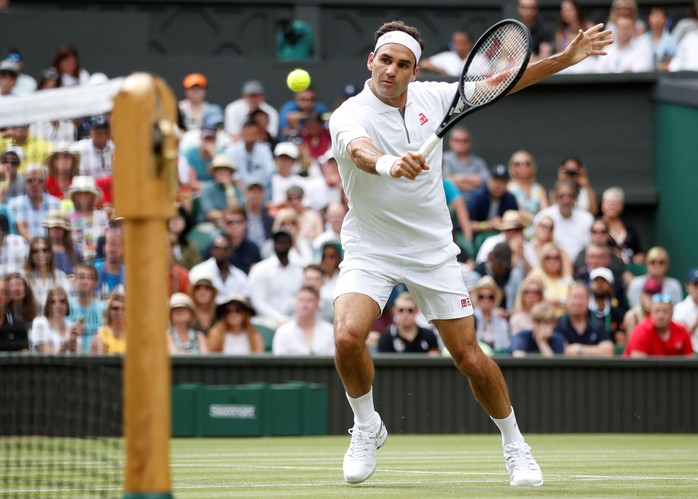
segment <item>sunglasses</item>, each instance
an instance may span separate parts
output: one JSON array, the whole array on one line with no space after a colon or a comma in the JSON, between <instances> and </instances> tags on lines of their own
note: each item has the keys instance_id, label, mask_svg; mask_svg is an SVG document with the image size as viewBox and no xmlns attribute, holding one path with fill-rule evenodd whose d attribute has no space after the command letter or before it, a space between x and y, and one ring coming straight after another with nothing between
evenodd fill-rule
<instances>
[{"instance_id":1,"label":"sunglasses","mask_svg":"<svg viewBox=\"0 0 698 499\"><path fill-rule=\"evenodd\" d=\"M240 307L227 307L225 311L226 315L231 314L236 314L244 312L242 311L244 310Z\"/></svg>"},{"instance_id":2,"label":"sunglasses","mask_svg":"<svg viewBox=\"0 0 698 499\"><path fill-rule=\"evenodd\" d=\"M591 233L594 234L607 234L607 230L603 229L599 229L597 230L592 230Z\"/></svg>"},{"instance_id":3,"label":"sunglasses","mask_svg":"<svg viewBox=\"0 0 698 499\"><path fill-rule=\"evenodd\" d=\"M552 230L554 227L554 225L550 224L538 224L538 226L544 229L548 230Z\"/></svg>"},{"instance_id":4,"label":"sunglasses","mask_svg":"<svg viewBox=\"0 0 698 499\"><path fill-rule=\"evenodd\" d=\"M479 295L478 296L478 300L494 300L494 295L490 294L485 295L483 294Z\"/></svg>"},{"instance_id":5,"label":"sunglasses","mask_svg":"<svg viewBox=\"0 0 698 499\"><path fill-rule=\"evenodd\" d=\"M563 194L558 194L558 198L563 199L575 199L576 197L576 195L569 193L561 193Z\"/></svg>"},{"instance_id":6,"label":"sunglasses","mask_svg":"<svg viewBox=\"0 0 698 499\"><path fill-rule=\"evenodd\" d=\"M398 311L399 313L403 313L408 312L406 313L413 314L415 311L415 309L410 307L406 307L404 308L399 308Z\"/></svg>"},{"instance_id":7,"label":"sunglasses","mask_svg":"<svg viewBox=\"0 0 698 499\"><path fill-rule=\"evenodd\" d=\"M652 302L656 303L660 303L667 304L672 303L671 296L665 293L657 293L652 296Z\"/></svg>"},{"instance_id":8,"label":"sunglasses","mask_svg":"<svg viewBox=\"0 0 698 499\"><path fill-rule=\"evenodd\" d=\"M9 164L14 166L18 166L20 163L19 161L5 159L0 162L4 164Z\"/></svg>"},{"instance_id":9,"label":"sunglasses","mask_svg":"<svg viewBox=\"0 0 698 499\"><path fill-rule=\"evenodd\" d=\"M32 248L32 251L35 253L49 253L49 249L47 248L43 248Z\"/></svg>"},{"instance_id":10,"label":"sunglasses","mask_svg":"<svg viewBox=\"0 0 698 499\"><path fill-rule=\"evenodd\" d=\"M241 220L235 220L231 219L229 220L225 220L225 224L228 225L242 225L244 222Z\"/></svg>"},{"instance_id":11,"label":"sunglasses","mask_svg":"<svg viewBox=\"0 0 698 499\"><path fill-rule=\"evenodd\" d=\"M124 311L124 307L122 306L113 306L109 308L111 309L109 310L117 312L122 312Z\"/></svg>"},{"instance_id":12,"label":"sunglasses","mask_svg":"<svg viewBox=\"0 0 698 499\"><path fill-rule=\"evenodd\" d=\"M45 179L41 178L27 178L26 181L27 183L34 184L40 184L45 182Z\"/></svg>"},{"instance_id":13,"label":"sunglasses","mask_svg":"<svg viewBox=\"0 0 698 499\"><path fill-rule=\"evenodd\" d=\"M558 255L549 255L544 258L546 260L559 260L562 258Z\"/></svg>"},{"instance_id":14,"label":"sunglasses","mask_svg":"<svg viewBox=\"0 0 698 499\"><path fill-rule=\"evenodd\" d=\"M532 163L530 161L526 160L522 161L514 161L513 164L515 166L530 166Z\"/></svg>"},{"instance_id":15,"label":"sunglasses","mask_svg":"<svg viewBox=\"0 0 698 499\"><path fill-rule=\"evenodd\" d=\"M523 294L528 294L541 295L542 293L542 291L537 289L528 289L524 290Z\"/></svg>"},{"instance_id":16,"label":"sunglasses","mask_svg":"<svg viewBox=\"0 0 698 499\"><path fill-rule=\"evenodd\" d=\"M648 264L653 265L664 265L668 262L667 261L663 259L659 259L657 260L650 260L649 259Z\"/></svg>"}]
</instances>

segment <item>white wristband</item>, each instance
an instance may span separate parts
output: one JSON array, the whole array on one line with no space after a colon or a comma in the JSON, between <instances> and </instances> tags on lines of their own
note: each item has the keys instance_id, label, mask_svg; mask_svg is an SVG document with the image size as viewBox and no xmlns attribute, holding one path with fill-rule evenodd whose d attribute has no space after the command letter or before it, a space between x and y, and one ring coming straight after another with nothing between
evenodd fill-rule
<instances>
[{"instance_id":1,"label":"white wristband","mask_svg":"<svg viewBox=\"0 0 698 499\"><path fill-rule=\"evenodd\" d=\"M382 155L376 163L375 168L377 174L388 177L392 177L391 173L392 167L399 158L400 157L389 155Z\"/></svg>"}]
</instances>

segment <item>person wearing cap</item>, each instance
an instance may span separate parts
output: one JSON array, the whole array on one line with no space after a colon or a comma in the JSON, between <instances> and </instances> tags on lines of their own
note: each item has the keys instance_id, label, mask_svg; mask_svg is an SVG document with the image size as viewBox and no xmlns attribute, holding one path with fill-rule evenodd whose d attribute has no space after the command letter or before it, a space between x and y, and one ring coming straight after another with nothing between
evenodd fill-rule
<instances>
[{"instance_id":1,"label":"person wearing cap","mask_svg":"<svg viewBox=\"0 0 698 499\"><path fill-rule=\"evenodd\" d=\"M288 321L278 327L275 332L272 343L272 354L277 355L308 355L329 356L334 355L335 349L332 324L319 317L320 295L316 288L310 286L300 287L296 297L295 313Z\"/></svg>"},{"instance_id":2,"label":"person wearing cap","mask_svg":"<svg viewBox=\"0 0 698 499\"><path fill-rule=\"evenodd\" d=\"M476 263L485 262L489 254L497 243L506 241L512 250L512 266L521 266L525 274L533 268L538 267L538 257L536 252L532 245L524 239L524 230L529 224L528 220L521 212L521 210L507 210L503 215L501 220L495 225L495 229L499 231L499 234L492 235L485 239L479 249L476 259Z\"/></svg>"},{"instance_id":3,"label":"person wearing cap","mask_svg":"<svg viewBox=\"0 0 698 499\"><path fill-rule=\"evenodd\" d=\"M483 185L474 191L467 203L473 234L484 234L497 230L495 226L501 222L501 218L507 210L518 210L518 204L513 194L507 190L509 175L508 169L502 164L498 164L491 167L489 177Z\"/></svg>"},{"instance_id":4,"label":"person wearing cap","mask_svg":"<svg viewBox=\"0 0 698 499\"><path fill-rule=\"evenodd\" d=\"M21 52L16 48L14 47L7 50L4 57L4 60L9 60L17 63L18 67L18 71L17 81L13 91L14 95L26 95L34 92L37 88L37 81L31 76L25 73L25 63Z\"/></svg>"},{"instance_id":5,"label":"person wearing cap","mask_svg":"<svg viewBox=\"0 0 698 499\"><path fill-rule=\"evenodd\" d=\"M231 293L238 293L246 296L250 296L250 283L247 275L240 269L229 263L233 250L232 241L230 235L224 232L215 236L210 247L210 251L211 257L199 264L191 268L190 274L204 273L213 277L213 283L217 290L216 303L219 304Z\"/></svg>"},{"instance_id":6,"label":"person wearing cap","mask_svg":"<svg viewBox=\"0 0 698 499\"><path fill-rule=\"evenodd\" d=\"M286 200L286 193L289 188L294 185L304 187L307 179L295 172L300 153L298 146L291 142L280 142L275 147L274 152L276 167L276 172L272 175L271 182L271 204L274 206L281 206Z\"/></svg>"},{"instance_id":7,"label":"person wearing cap","mask_svg":"<svg viewBox=\"0 0 698 499\"><path fill-rule=\"evenodd\" d=\"M78 175L80 163L80 154L70 148L70 144L66 143L59 144L45 159L44 163L48 169L47 189L48 193L60 199L65 199L74 177Z\"/></svg>"},{"instance_id":8,"label":"person wearing cap","mask_svg":"<svg viewBox=\"0 0 698 499\"><path fill-rule=\"evenodd\" d=\"M201 128L216 129L216 147L220 150L222 150L231 144L232 140L229 134L225 132L223 128L224 122L224 116L222 108L216 104L209 104L204 108L201 126L194 129L184 131L179 141L178 149L180 154L193 147L198 147L201 143ZM188 182L188 176L182 179L183 183ZM186 170L185 172L180 172L180 177L183 173L188 174Z\"/></svg>"},{"instance_id":9,"label":"person wearing cap","mask_svg":"<svg viewBox=\"0 0 698 499\"><path fill-rule=\"evenodd\" d=\"M616 348L624 346L626 342L626 333L624 329L623 319L627 310L620 302L615 295L614 286L615 282L615 278L611 270L606 267L599 267L592 270L589 275L589 285L592 296L589 302L589 310L604 327L613 339Z\"/></svg>"},{"instance_id":10,"label":"person wearing cap","mask_svg":"<svg viewBox=\"0 0 698 499\"><path fill-rule=\"evenodd\" d=\"M239 165L238 178L241 186L245 187L254 182L260 182L270 193L272 177L276 169L273 153L268 143L262 140L262 129L258 123L248 119L242 126L240 138L228 146L224 152L232 161L234 165Z\"/></svg>"},{"instance_id":11,"label":"person wearing cap","mask_svg":"<svg viewBox=\"0 0 698 499\"><path fill-rule=\"evenodd\" d=\"M626 333L626 342L630 337L636 325L649 316L651 301L651 297L662 292L662 283L653 279L647 279L644 284L641 291L639 303L635 306L629 309L625 314L623 322Z\"/></svg>"},{"instance_id":12,"label":"person wearing cap","mask_svg":"<svg viewBox=\"0 0 698 499\"><path fill-rule=\"evenodd\" d=\"M21 163L18 170L18 174L24 174L27 167L31 164L42 164L46 156L52 151L53 147L52 143L41 136L35 131L30 132L30 126L27 124L13 126L7 127L0 136L0 150L4 151L13 146L19 147L22 152Z\"/></svg>"},{"instance_id":13,"label":"person wearing cap","mask_svg":"<svg viewBox=\"0 0 698 499\"><path fill-rule=\"evenodd\" d=\"M686 278L685 285L687 294L686 298L674 307L673 318L674 321L685 326L691 336L694 350L698 351L698 266L690 269Z\"/></svg>"},{"instance_id":14,"label":"person wearing cap","mask_svg":"<svg viewBox=\"0 0 698 499\"><path fill-rule=\"evenodd\" d=\"M243 193L234 178L238 168L233 163L227 155L223 154L218 154L212 159L209 169L212 181L205 184L199 197L200 201L200 210L204 215L206 220L218 225L222 219L224 210L228 208L239 206L244 206L245 198Z\"/></svg>"},{"instance_id":15,"label":"person wearing cap","mask_svg":"<svg viewBox=\"0 0 698 499\"><path fill-rule=\"evenodd\" d=\"M240 140L243 126L253 112L258 109L264 111L268 117L268 123L266 127L267 132L275 139L278 133L279 115L278 111L266 101L265 89L261 82L254 80L248 80L243 84L240 97L228 104L225 108L225 131L232 137L234 141Z\"/></svg>"},{"instance_id":16,"label":"person wearing cap","mask_svg":"<svg viewBox=\"0 0 698 499\"><path fill-rule=\"evenodd\" d=\"M208 82L207 77L200 73L190 73L183 78L182 83L184 91L184 98L178 102L178 106L179 110L182 115L184 126L186 130L192 130L201 128L203 120L203 114L205 109L209 104L206 100Z\"/></svg>"},{"instance_id":17,"label":"person wearing cap","mask_svg":"<svg viewBox=\"0 0 698 499\"><path fill-rule=\"evenodd\" d=\"M216 322L210 330L207 337L207 345L210 352L215 353L222 353L228 355L244 355L265 353L265 347L264 338L251 322L251 318L257 314L248 297L238 293L231 293L221 300L216 309Z\"/></svg>"},{"instance_id":18,"label":"person wearing cap","mask_svg":"<svg viewBox=\"0 0 698 499\"><path fill-rule=\"evenodd\" d=\"M589 305L590 291L585 282L575 281L570 287L565 307L566 312L558 318L555 329L565 337L565 355L575 357L612 357L614 353L613 339L603 326L590 312Z\"/></svg>"},{"instance_id":19,"label":"person wearing cap","mask_svg":"<svg viewBox=\"0 0 698 499\"><path fill-rule=\"evenodd\" d=\"M27 260L29 252L29 245L26 239L19 235L9 233L9 222L6 214L0 214L0 277L15 273L22 272L24 265Z\"/></svg>"},{"instance_id":20,"label":"person wearing cap","mask_svg":"<svg viewBox=\"0 0 698 499\"><path fill-rule=\"evenodd\" d=\"M8 208L19 235L28 240L36 236L45 236L47 232L43 224L47 217L50 210L60 208L60 200L45 191L46 182L48 175L45 166L38 164L30 164L24 176L26 194L9 199Z\"/></svg>"},{"instance_id":21,"label":"person wearing cap","mask_svg":"<svg viewBox=\"0 0 698 499\"><path fill-rule=\"evenodd\" d=\"M217 290L213 283L214 276L203 269L196 271L190 271L189 277L190 281L190 287L189 296L192 298L194 318L193 316L192 326L196 331L201 331L206 335L215 322L215 317L216 305L215 301L217 294Z\"/></svg>"},{"instance_id":22,"label":"person wearing cap","mask_svg":"<svg viewBox=\"0 0 698 499\"><path fill-rule=\"evenodd\" d=\"M23 152L20 146L9 146L4 149L0 158L0 172L6 176L2 180L5 186L4 199L6 200L24 194L26 191L23 175L19 173L19 168L23 161Z\"/></svg>"},{"instance_id":23,"label":"person wearing cap","mask_svg":"<svg viewBox=\"0 0 698 499\"><path fill-rule=\"evenodd\" d=\"M18 95L15 89L20 71L18 62L5 59L5 60L0 61L0 98L8 96L13 96Z\"/></svg>"},{"instance_id":24,"label":"person wearing cap","mask_svg":"<svg viewBox=\"0 0 698 499\"><path fill-rule=\"evenodd\" d=\"M607 268L611 271L614 278L612 282L613 288L613 295L617 300L620 307L625 311L629 308L626 296L622 272L616 272L611 264L611 252L609 247L594 243L590 243L584 250L584 266L577 271L573 276L575 280L580 280L586 282L591 286L591 279L590 275L596 268Z\"/></svg>"},{"instance_id":25,"label":"person wearing cap","mask_svg":"<svg viewBox=\"0 0 698 499\"><path fill-rule=\"evenodd\" d=\"M48 231L48 235L51 245L51 250L56 268L62 271L66 274L72 276L74 266L83 260L82 255L74 246L72 236L72 227L68 213L62 210L51 210L44 224Z\"/></svg>"},{"instance_id":26,"label":"person wearing cap","mask_svg":"<svg viewBox=\"0 0 698 499\"><path fill-rule=\"evenodd\" d=\"M667 275L670 264L670 258L667 250L660 246L654 246L647 251L645 262L647 269L646 274L633 278L628 286L627 292L627 296L630 306L634 306L638 304L639 300L639 295L644 283L648 279L652 279L661 283L662 287L662 293L667 294L672 297L672 303L676 306L683 298L683 290L680 282L676 279Z\"/></svg>"},{"instance_id":27,"label":"person wearing cap","mask_svg":"<svg viewBox=\"0 0 698 499\"><path fill-rule=\"evenodd\" d=\"M185 293L174 293L169 300L169 323L167 338L168 350L171 355L192 355L208 353L206 341L206 336L192 327L194 315L194 304L191 298Z\"/></svg>"},{"instance_id":28,"label":"person wearing cap","mask_svg":"<svg viewBox=\"0 0 698 499\"><path fill-rule=\"evenodd\" d=\"M555 315L555 309L550 303L544 302L534 304L531 310L532 328L521 331L515 334L512 339L510 349L513 357L519 358L528 356L530 354L538 354L543 357L551 357L564 354L565 338L558 332L554 330L556 322Z\"/></svg>"},{"instance_id":29,"label":"person wearing cap","mask_svg":"<svg viewBox=\"0 0 698 499\"><path fill-rule=\"evenodd\" d=\"M673 313L672 297L663 293L653 294L651 300L650 315L635 327L623 353L624 357L642 358L650 356L679 356L694 357L694 352L690 334L684 326L674 321L672 317Z\"/></svg>"},{"instance_id":30,"label":"person wearing cap","mask_svg":"<svg viewBox=\"0 0 698 499\"><path fill-rule=\"evenodd\" d=\"M83 175L74 177L71 185L67 192L67 197L72 203L73 209L70 215L70 221L72 228L72 233L75 246L84 258L89 261L95 258L97 253L97 241L106 233L109 226L109 218L106 212L96 207L102 196L102 191L97 187L94 177Z\"/></svg>"},{"instance_id":31,"label":"person wearing cap","mask_svg":"<svg viewBox=\"0 0 698 499\"><path fill-rule=\"evenodd\" d=\"M304 90L294 94L293 100L288 101L281 106L279 110L279 124L278 139L281 141L287 141L295 138L299 138L305 125L305 119L313 112L324 115L329 111L324 104L317 101L317 92L315 88L311 86Z\"/></svg>"},{"instance_id":32,"label":"person wearing cap","mask_svg":"<svg viewBox=\"0 0 698 499\"><path fill-rule=\"evenodd\" d=\"M333 151L338 162L345 191L351 207L342 228L342 241L345 257L336 290L335 309L335 363L355 418L351 442L343 463L344 479L350 483L360 483L369 478L376 470L376 451L387 440L387 431L374 407L372 389L374 368L365 343L375 320L381 313L396 282L408 282L411 293L428 320L432 321L460 370L467 376L479 401L501 431L510 484L516 486L539 486L543 484L542 473L519 429L501 371L479 348L475 334L472 305L456 258L459 251L453 240L451 219L447 209L442 182L442 148L438 147L427 158L418 152L438 126L448 110L459 83L415 82L424 45L418 29L393 20L381 26L375 33L375 45L367 60L367 68L372 74L361 93L343 103L330 117ZM513 90L518 91L579 62L591 55L602 55L604 47L613 42L601 24L576 36L563 53L547 59L544 64L529 65Z\"/></svg>"},{"instance_id":33,"label":"person wearing cap","mask_svg":"<svg viewBox=\"0 0 698 499\"><path fill-rule=\"evenodd\" d=\"M96 179L112 176L113 170L113 157L115 150L115 145L111 137L111 133L110 122L108 118L102 115L93 115L86 122L88 129L88 137L84 137L73 144L72 150L78 154L80 158L80 165L79 174L92 176Z\"/></svg>"},{"instance_id":34,"label":"person wearing cap","mask_svg":"<svg viewBox=\"0 0 698 499\"><path fill-rule=\"evenodd\" d=\"M484 159L472 152L472 137L470 131L462 125L454 127L449 134L448 139L449 150L443 153L443 168L444 176L454 182L460 191L466 203L473 192L484 184L491 175Z\"/></svg>"}]
</instances>

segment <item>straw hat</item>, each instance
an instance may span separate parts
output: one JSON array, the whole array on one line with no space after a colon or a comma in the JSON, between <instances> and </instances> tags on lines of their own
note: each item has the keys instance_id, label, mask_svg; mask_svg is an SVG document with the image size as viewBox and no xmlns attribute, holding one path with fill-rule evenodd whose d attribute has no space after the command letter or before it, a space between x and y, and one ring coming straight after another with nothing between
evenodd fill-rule
<instances>
[{"instance_id":1,"label":"straw hat","mask_svg":"<svg viewBox=\"0 0 698 499\"><path fill-rule=\"evenodd\" d=\"M215 168L225 168L229 170L233 173L238 169L232 162L227 155L223 154L216 154L212 160L208 169L210 173Z\"/></svg>"},{"instance_id":2,"label":"straw hat","mask_svg":"<svg viewBox=\"0 0 698 499\"><path fill-rule=\"evenodd\" d=\"M81 157L80 153L76 151L70 149L71 144L67 142L64 142L59 144L57 148L55 149L45 157L44 162L45 165L50 168L52 167L52 163L54 156L60 153L67 154L71 155L73 159L73 166L76 167L79 165Z\"/></svg>"},{"instance_id":3,"label":"straw hat","mask_svg":"<svg viewBox=\"0 0 698 499\"><path fill-rule=\"evenodd\" d=\"M54 228L58 227L63 229L69 232L72 230L72 227L67 213L59 209L50 209L47 219L41 224L47 228Z\"/></svg>"},{"instance_id":4,"label":"straw hat","mask_svg":"<svg viewBox=\"0 0 698 499\"><path fill-rule=\"evenodd\" d=\"M187 308L190 310L194 310L194 304L192 300L188 295L184 293L179 292L175 293L170 297L169 304L170 311L176 308Z\"/></svg>"},{"instance_id":5,"label":"straw hat","mask_svg":"<svg viewBox=\"0 0 698 499\"><path fill-rule=\"evenodd\" d=\"M501 288L497 285L493 278L489 275L485 275L479 280L477 282L472 291L472 294L475 299L474 301L477 301L477 296L481 290L488 289L493 292L494 296L494 305L498 306L501 302L503 295Z\"/></svg>"},{"instance_id":6,"label":"straw hat","mask_svg":"<svg viewBox=\"0 0 698 499\"><path fill-rule=\"evenodd\" d=\"M518 210L506 210L501 219L495 226L496 230L502 231L514 229L522 229L529 226L529 221L522 216Z\"/></svg>"},{"instance_id":7,"label":"straw hat","mask_svg":"<svg viewBox=\"0 0 698 499\"><path fill-rule=\"evenodd\" d=\"M102 191L96 185L95 177L79 175L73 178L71 185L68 191L68 197L73 201L73 195L78 192L88 192L94 195L96 204L102 198Z\"/></svg>"}]
</instances>

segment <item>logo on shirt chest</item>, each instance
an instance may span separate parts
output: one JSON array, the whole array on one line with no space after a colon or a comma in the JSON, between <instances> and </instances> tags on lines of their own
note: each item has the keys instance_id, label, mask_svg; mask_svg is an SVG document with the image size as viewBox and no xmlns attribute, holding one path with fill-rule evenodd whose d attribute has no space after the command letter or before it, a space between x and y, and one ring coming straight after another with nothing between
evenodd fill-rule
<instances>
[{"instance_id":1,"label":"logo on shirt chest","mask_svg":"<svg viewBox=\"0 0 698 499\"><path fill-rule=\"evenodd\" d=\"M429 120L425 114L423 113L419 113L418 116L420 124L421 125L425 125Z\"/></svg>"}]
</instances>

